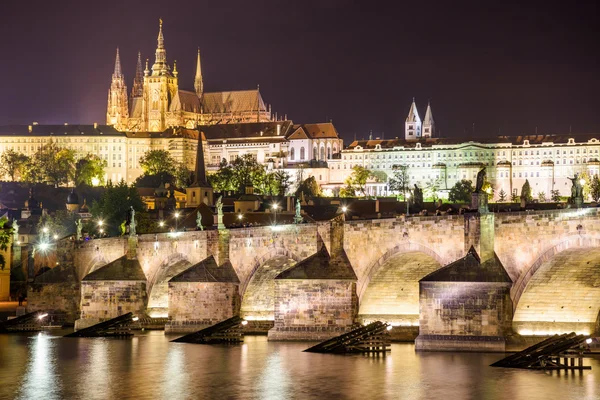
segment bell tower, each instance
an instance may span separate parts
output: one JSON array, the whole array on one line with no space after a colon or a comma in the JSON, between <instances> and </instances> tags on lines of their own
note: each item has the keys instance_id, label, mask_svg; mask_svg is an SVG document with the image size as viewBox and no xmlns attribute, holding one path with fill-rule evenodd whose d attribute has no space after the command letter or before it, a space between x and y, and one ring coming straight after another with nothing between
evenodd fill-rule
<instances>
[{"instance_id":1,"label":"bell tower","mask_svg":"<svg viewBox=\"0 0 600 400\"><path fill-rule=\"evenodd\" d=\"M155 61L150 70L147 63L144 73L143 98L143 125L146 130L153 132L162 132L167 128L166 121L166 114L169 110L171 102L178 90L178 78L176 73L171 71L170 67L167 63L166 54L166 50L164 46L164 38L162 28L163 24L162 19L159 22L159 31L157 41L157 48L155 54Z\"/></svg>"}]
</instances>

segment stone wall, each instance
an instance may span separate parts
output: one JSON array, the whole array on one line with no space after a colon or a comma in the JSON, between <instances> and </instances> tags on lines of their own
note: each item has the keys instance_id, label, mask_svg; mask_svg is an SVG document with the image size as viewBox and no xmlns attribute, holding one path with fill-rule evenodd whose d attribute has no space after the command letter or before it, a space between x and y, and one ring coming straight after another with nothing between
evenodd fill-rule
<instances>
[{"instance_id":1,"label":"stone wall","mask_svg":"<svg viewBox=\"0 0 600 400\"><path fill-rule=\"evenodd\" d=\"M170 320L164 330L174 332L190 332L195 331L232 317L238 313L240 308L239 285L231 283L193 282L169 282L169 316Z\"/></svg>"},{"instance_id":2,"label":"stone wall","mask_svg":"<svg viewBox=\"0 0 600 400\"><path fill-rule=\"evenodd\" d=\"M420 251L436 259L441 265L445 265L463 256L465 236L464 231L464 216L416 217L384 219L346 222L344 236L344 248L358 278L357 288L359 297L363 295L373 271L394 255L407 252Z\"/></svg>"},{"instance_id":3,"label":"stone wall","mask_svg":"<svg viewBox=\"0 0 600 400\"><path fill-rule=\"evenodd\" d=\"M324 340L348 331L356 321L357 304L356 285L353 281L345 280L276 280L275 293L275 327L268 332L269 340Z\"/></svg>"},{"instance_id":4,"label":"stone wall","mask_svg":"<svg viewBox=\"0 0 600 400\"><path fill-rule=\"evenodd\" d=\"M108 281L97 280L93 281L81 281L81 320L76 321L76 329L81 329L87 326L131 312L135 315L144 315L147 303L146 282L140 281Z\"/></svg>"},{"instance_id":5,"label":"stone wall","mask_svg":"<svg viewBox=\"0 0 600 400\"><path fill-rule=\"evenodd\" d=\"M125 254L127 246L127 238L123 237L98 239L76 244L73 242L74 249L72 257L72 261L78 272L78 276L79 280L83 279L86 275L111 262L121 257Z\"/></svg>"},{"instance_id":6,"label":"stone wall","mask_svg":"<svg viewBox=\"0 0 600 400\"><path fill-rule=\"evenodd\" d=\"M505 343L504 336L509 332L512 318L512 305L509 292L510 288L510 283L482 282L420 282L420 315L419 336L416 341L416 350L473 350L477 351L484 350L504 351Z\"/></svg>"},{"instance_id":7,"label":"stone wall","mask_svg":"<svg viewBox=\"0 0 600 400\"><path fill-rule=\"evenodd\" d=\"M60 320L63 323L72 323L80 317L80 310L81 288L80 283L67 282L64 283L34 284L30 286L28 291L27 312L42 311L54 315L56 320Z\"/></svg>"}]
</instances>

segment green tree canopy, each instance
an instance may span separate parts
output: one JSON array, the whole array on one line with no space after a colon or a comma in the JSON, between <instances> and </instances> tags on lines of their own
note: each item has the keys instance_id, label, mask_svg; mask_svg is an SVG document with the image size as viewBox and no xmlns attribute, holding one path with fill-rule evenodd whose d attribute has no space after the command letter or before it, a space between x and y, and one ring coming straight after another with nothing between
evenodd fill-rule
<instances>
[{"instance_id":1,"label":"green tree canopy","mask_svg":"<svg viewBox=\"0 0 600 400\"><path fill-rule=\"evenodd\" d=\"M97 179L100 185L104 185L104 180L105 170L107 166L107 161L102 159L98 155L89 154L85 157L78 160L75 165L75 181L76 185L85 184L89 186L92 186L94 180Z\"/></svg>"},{"instance_id":2,"label":"green tree canopy","mask_svg":"<svg viewBox=\"0 0 600 400\"><path fill-rule=\"evenodd\" d=\"M167 173L174 175L177 165L175 160L167 150L149 150L140 158L139 163L145 175L156 175L162 173Z\"/></svg>"},{"instance_id":3,"label":"green tree canopy","mask_svg":"<svg viewBox=\"0 0 600 400\"><path fill-rule=\"evenodd\" d=\"M524 201L529 202L533 201L532 190L529 182L527 178L526 180L522 187L521 192L520 199L522 200L526 200Z\"/></svg>"},{"instance_id":4,"label":"green tree canopy","mask_svg":"<svg viewBox=\"0 0 600 400\"><path fill-rule=\"evenodd\" d=\"M346 180L346 187L342 188L340 193L342 197L355 197L356 195L365 196L366 194L366 185L367 181L372 175L371 171L362 166L356 165L352 169L352 173Z\"/></svg>"},{"instance_id":5,"label":"green tree canopy","mask_svg":"<svg viewBox=\"0 0 600 400\"><path fill-rule=\"evenodd\" d=\"M459 203L469 203L471 200L471 195L475 189L472 184L472 181L464 179L455 184L449 191L449 198L450 202Z\"/></svg>"},{"instance_id":6,"label":"green tree canopy","mask_svg":"<svg viewBox=\"0 0 600 400\"><path fill-rule=\"evenodd\" d=\"M598 175L594 175L594 176L589 184L590 190L590 195L594 202L599 202L600 200L600 178Z\"/></svg>"},{"instance_id":7,"label":"green tree canopy","mask_svg":"<svg viewBox=\"0 0 600 400\"><path fill-rule=\"evenodd\" d=\"M300 183L296 191L296 197L300 197L303 192L304 197L321 197L321 188L317 182L314 176L311 176L306 179Z\"/></svg>"},{"instance_id":8,"label":"green tree canopy","mask_svg":"<svg viewBox=\"0 0 600 400\"><path fill-rule=\"evenodd\" d=\"M231 191L239 193L244 193L246 186L253 186L258 194L273 194L275 182L274 177L267 174L265 166L260 164L252 154L245 154L229 163L225 160L222 161L217 172L208 176L209 183L211 184L216 192Z\"/></svg>"},{"instance_id":9,"label":"green tree canopy","mask_svg":"<svg viewBox=\"0 0 600 400\"><path fill-rule=\"evenodd\" d=\"M102 219L105 223L105 229L112 234L118 234L120 225L127 217L131 206L138 212L144 211L145 206L134 185L128 186L123 179L116 185L110 183L106 186L106 190L102 195L99 200L93 203L90 210L95 219Z\"/></svg>"},{"instance_id":10,"label":"green tree canopy","mask_svg":"<svg viewBox=\"0 0 600 400\"><path fill-rule=\"evenodd\" d=\"M406 194L409 190L410 179L409 174L409 165L393 165L392 175L389 180L389 186L391 191L394 191L402 194L403 197L406 198Z\"/></svg>"},{"instance_id":11,"label":"green tree canopy","mask_svg":"<svg viewBox=\"0 0 600 400\"><path fill-rule=\"evenodd\" d=\"M13 229L6 226L9 220L5 217L1 217L0 220L0 251L4 252L8 250L8 246L10 242L13 233ZM5 269L6 261L2 253L0 253L0 269Z\"/></svg>"},{"instance_id":12,"label":"green tree canopy","mask_svg":"<svg viewBox=\"0 0 600 400\"><path fill-rule=\"evenodd\" d=\"M52 239L56 234L56 238L60 239L73 234L76 232L76 228L75 224L77 219L76 215L66 210L58 210L52 214L46 214L41 217L37 225L37 230L40 234L45 227L48 232L48 238Z\"/></svg>"},{"instance_id":13,"label":"green tree canopy","mask_svg":"<svg viewBox=\"0 0 600 400\"><path fill-rule=\"evenodd\" d=\"M506 202L507 198L507 194L506 193L502 188L499 193L499 197L498 200L501 204L502 203Z\"/></svg>"},{"instance_id":14,"label":"green tree canopy","mask_svg":"<svg viewBox=\"0 0 600 400\"><path fill-rule=\"evenodd\" d=\"M29 161L29 157L12 149L8 149L2 153L2 155L0 158L0 175L7 175L10 177L11 181L15 181L17 177L21 177L25 172L26 167Z\"/></svg>"},{"instance_id":15,"label":"green tree canopy","mask_svg":"<svg viewBox=\"0 0 600 400\"><path fill-rule=\"evenodd\" d=\"M51 182L56 188L62 184L67 184L74 180L75 172L75 154L74 150L61 147L52 141L39 148L27 164L25 168L25 173L24 180L34 183Z\"/></svg>"}]
</instances>

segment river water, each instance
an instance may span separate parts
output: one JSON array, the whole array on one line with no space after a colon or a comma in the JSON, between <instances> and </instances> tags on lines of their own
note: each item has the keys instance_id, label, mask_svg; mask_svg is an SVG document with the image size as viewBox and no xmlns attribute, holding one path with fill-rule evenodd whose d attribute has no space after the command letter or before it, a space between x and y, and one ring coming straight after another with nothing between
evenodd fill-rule
<instances>
[{"instance_id":1,"label":"river water","mask_svg":"<svg viewBox=\"0 0 600 400\"><path fill-rule=\"evenodd\" d=\"M416 353L412 344L393 344L391 353L383 357L328 355L301 352L310 344L297 343L268 342L264 336L246 336L244 345L230 346L169 343L169 337L158 331L141 334L131 339L88 339L59 337L60 332L0 335L0 399L226 399L475 399L600 399L600 357L585 360L586 365L592 365L592 371L574 372L549 372L495 368L488 365L501 358L502 354L438 353Z\"/></svg>"}]
</instances>

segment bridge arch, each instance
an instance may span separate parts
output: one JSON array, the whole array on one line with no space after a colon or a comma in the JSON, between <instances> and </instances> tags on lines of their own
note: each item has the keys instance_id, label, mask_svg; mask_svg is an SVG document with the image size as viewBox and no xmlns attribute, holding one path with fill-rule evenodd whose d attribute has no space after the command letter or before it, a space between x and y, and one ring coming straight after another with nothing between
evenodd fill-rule
<instances>
[{"instance_id":1,"label":"bridge arch","mask_svg":"<svg viewBox=\"0 0 600 400\"><path fill-rule=\"evenodd\" d=\"M249 320L274 320L275 300L275 277L284 271L294 266L301 259L290 251L284 248L277 247L272 249L258 258L252 267L248 279L242 285L240 291L242 299L240 312L241 316Z\"/></svg>"},{"instance_id":2,"label":"bridge arch","mask_svg":"<svg viewBox=\"0 0 600 400\"><path fill-rule=\"evenodd\" d=\"M85 266L84 269L78 272L80 280L84 278L88 274L97 270L103 266L109 263L109 261L104 254L98 252Z\"/></svg>"},{"instance_id":3,"label":"bridge arch","mask_svg":"<svg viewBox=\"0 0 600 400\"><path fill-rule=\"evenodd\" d=\"M599 329L598 324L600 312L600 238L576 234L545 250L519 278L511 290L514 311L513 328L516 332L525 335L543 335L571 331L590 334Z\"/></svg>"},{"instance_id":4,"label":"bridge arch","mask_svg":"<svg viewBox=\"0 0 600 400\"><path fill-rule=\"evenodd\" d=\"M401 325L414 326L418 325L419 317L419 279L440 268L445 264L445 260L434 251L427 247L416 243L404 243L394 247L385 254L370 267L358 291L359 299L359 318L365 322L373 320L385 320L392 323Z\"/></svg>"},{"instance_id":5,"label":"bridge arch","mask_svg":"<svg viewBox=\"0 0 600 400\"><path fill-rule=\"evenodd\" d=\"M157 317L159 316L164 317L168 316L168 282L171 278L189 268L192 264L184 254L180 253L173 253L164 258L153 270L147 272L148 284L147 283L148 299L148 313L152 316Z\"/></svg>"}]
</instances>

